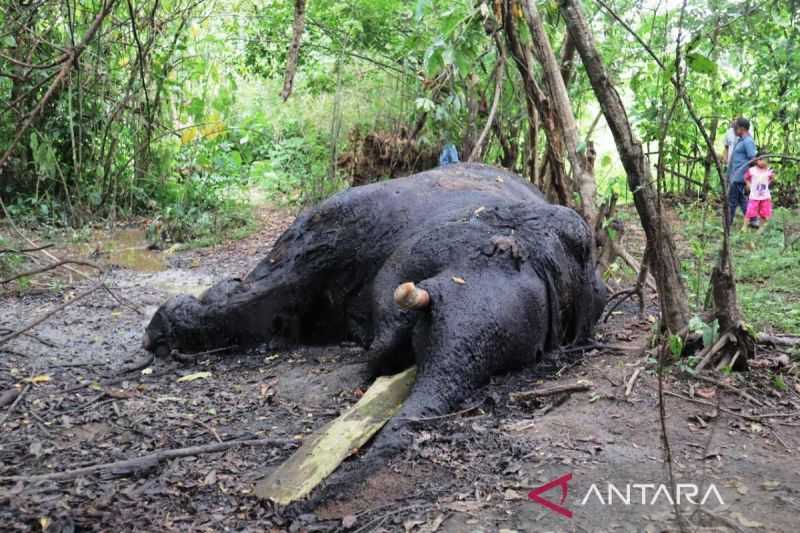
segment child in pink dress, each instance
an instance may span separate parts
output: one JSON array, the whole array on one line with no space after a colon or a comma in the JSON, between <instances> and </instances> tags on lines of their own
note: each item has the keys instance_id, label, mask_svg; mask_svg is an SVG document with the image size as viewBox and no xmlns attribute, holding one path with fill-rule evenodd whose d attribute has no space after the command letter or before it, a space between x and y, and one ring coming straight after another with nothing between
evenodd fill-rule
<instances>
[{"instance_id":1,"label":"child in pink dress","mask_svg":"<svg viewBox=\"0 0 800 533\"><path fill-rule=\"evenodd\" d=\"M767 162L763 159L760 153L756 157L755 164L746 171L744 175L745 182L750 191L748 204L745 216L743 229L746 229L751 219L757 218L761 219L759 233L763 231L772 215L772 205L769 187L774 178L774 172L767 166Z\"/></svg>"}]
</instances>

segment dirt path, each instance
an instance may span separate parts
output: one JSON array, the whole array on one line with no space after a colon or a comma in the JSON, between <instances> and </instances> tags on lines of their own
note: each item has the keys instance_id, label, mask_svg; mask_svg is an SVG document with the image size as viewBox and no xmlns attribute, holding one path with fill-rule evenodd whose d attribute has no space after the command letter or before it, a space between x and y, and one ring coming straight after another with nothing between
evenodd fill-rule
<instances>
[{"instance_id":1,"label":"dirt path","mask_svg":"<svg viewBox=\"0 0 800 533\"><path fill-rule=\"evenodd\" d=\"M197 292L221 277L244 273L258 261L290 219L284 212L263 211L263 230L245 240L169 256L169 269L150 273L115 268L108 279L121 294L143 309L142 315L100 292L70 307L35 331L44 343L30 338L15 339L0 356L0 394L38 375L12 410L0 409L0 468L0 523L5 531L103 531L285 531L662 531L676 528L672 507L663 492L652 502L659 484L667 482L662 450L656 375L642 348L653 323L638 318L634 304L626 306L598 331L599 341L614 348L556 354L542 367L496 378L463 406L475 408L462 414L419 424L414 447L375 473L354 499L328 502L311 513L298 515L258 501L252 495L253 484L290 455L295 443L351 405L366 384L359 349L347 345L274 352L265 347L245 353L203 356L192 366L163 360L108 387L98 385L142 355L138 348L144 324L158 304L175 292ZM786 391L774 388L772 369L763 368L729 382L752 395L760 406L720 387L671 375L664 379L665 390L709 405L665 395L668 431L677 483L700 485L700 501L712 484L716 490L690 519L710 531L796 531L800 500L800 381L785 373ZM220 452L169 460L130 472L106 472L63 481L28 482L2 478L48 473L145 455L155 451L231 440L269 438L283 442L272 446L241 446ZM2 297L0 326L16 328L83 287L40 294ZM572 515L571 519L528 499L528 491L571 473L563 505ZM553 383L589 383L589 391L528 402L510 400L510 393L546 386ZM653 488L632 487L629 505L622 502L628 484L653 484ZM760 353L759 362L774 365L775 353ZM559 504L558 486L541 496ZM609 482L622 494L608 505ZM696 507L683 500L682 513L688 517ZM628 397L625 390L634 374L639 374ZM178 380L205 371L198 380ZM757 418L774 412L780 417Z\"/></svg>"}]
</instances>

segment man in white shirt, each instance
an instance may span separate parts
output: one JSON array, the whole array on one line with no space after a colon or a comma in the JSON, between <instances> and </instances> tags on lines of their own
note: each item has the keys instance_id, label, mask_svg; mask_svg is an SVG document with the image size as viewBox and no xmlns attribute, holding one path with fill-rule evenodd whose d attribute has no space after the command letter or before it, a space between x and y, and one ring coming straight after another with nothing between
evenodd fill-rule
<instances>
[{"instance_id":1,"label":"man in white shirt","mask_svg":"<svg viewBox=\"0 0 800 533\"><path fill-rule=\"evenodd\" d=\"M733 149L736 144L738 140L738 136L736 134L735 127L736 117L734 117L729 125L729 127L725 135L724 160L726 166L730 164L730 159L733 152Z\"/></svg>"}]
</instances>

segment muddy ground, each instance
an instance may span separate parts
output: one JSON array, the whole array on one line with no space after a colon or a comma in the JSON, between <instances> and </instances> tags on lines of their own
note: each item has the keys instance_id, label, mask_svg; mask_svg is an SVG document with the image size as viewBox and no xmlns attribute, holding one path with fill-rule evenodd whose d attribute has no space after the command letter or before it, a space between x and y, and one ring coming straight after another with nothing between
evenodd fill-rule
<instances>
[{"instance_id":1,"label":"muddy ground","mask_svg":"<svg viewBox=\"0 0 800 533\"><path fill-rule=\"evenodd\" d=\"M289 456L298 442L355 402L368 385L360 349L349 345L274 351L265 346L253 351L203 355L194 364L160 359L141 371L122 373L143 356L138 344L150 314L172 293L201 291L216 279L244 273L259 261L291 218L286 212L261 211L261 230L249 238L212 248L176 253L142 251L127 243L132 260L105 253L101 242L86 256L113 266L106 279L120 300L101 290L72 305L34 330L36 338L22 337L0 347L0 394L17 386L24 391L12 408L0 407L0 528L4 531L484 531L678 531L673 507L663 492L652 501L660 484L668 483L661 434L654 360L646 352L654 308L641 317L632 301L598 328L597 339L604 347L553 354L541 367L498 377L450 416L419 423L414 447L375 473L353 499L327 502L308 513L281 509L253 497L253 485ZM667 432L676 482L700 484L697 500L710 493L703 506L682 501L681 514L696 530L797 532L800 509L800 390L796 363L777 369L782 353L762 348L751 374L731 377L716 375L734 390L687 377L676 368L664 380ZM275 439L272 445L241 446L218 452L167 460L139 468L84 475L75 479L34 481L29 477L146 455L153 452L238 439ZM0 300L0 327L15 329L92 285L75 277L21 295L8 291ZM558 487L541 495L572 512L571 519L528 499L528 491L570 473L572 477L562 504ZM535 401L513 400L510 394L558 384L588 384L587 391L550 396ZM626 485L653 484L652 488L633 487L629 503L608 500L609 482L625 496ZM776 374L782 375L786 390L775 388ZM146 267L135 258L146 253Z\"/></svg>"}]
</instances>

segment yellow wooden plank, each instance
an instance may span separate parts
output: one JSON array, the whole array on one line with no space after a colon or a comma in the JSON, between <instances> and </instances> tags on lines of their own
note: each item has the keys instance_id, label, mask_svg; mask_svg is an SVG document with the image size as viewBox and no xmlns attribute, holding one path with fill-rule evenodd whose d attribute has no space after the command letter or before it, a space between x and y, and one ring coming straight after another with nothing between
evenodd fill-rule
<instances>
[{"instance_id":1,"label":"yellow wooden plank","mask_svg":"<svg viewBox=\"0 0 800 533\"><path fill-rule=\"evenodd\" d=\"M256 485L255 492L257 497L271 500L279 504L284 505L305 497L349 456L367 442L400 408L407 397L416 378L416 366L391 376L379 377L358 402L338 418L327 424L305 442L294 454L269 476Z\"/></svg>"}]
</instances>

